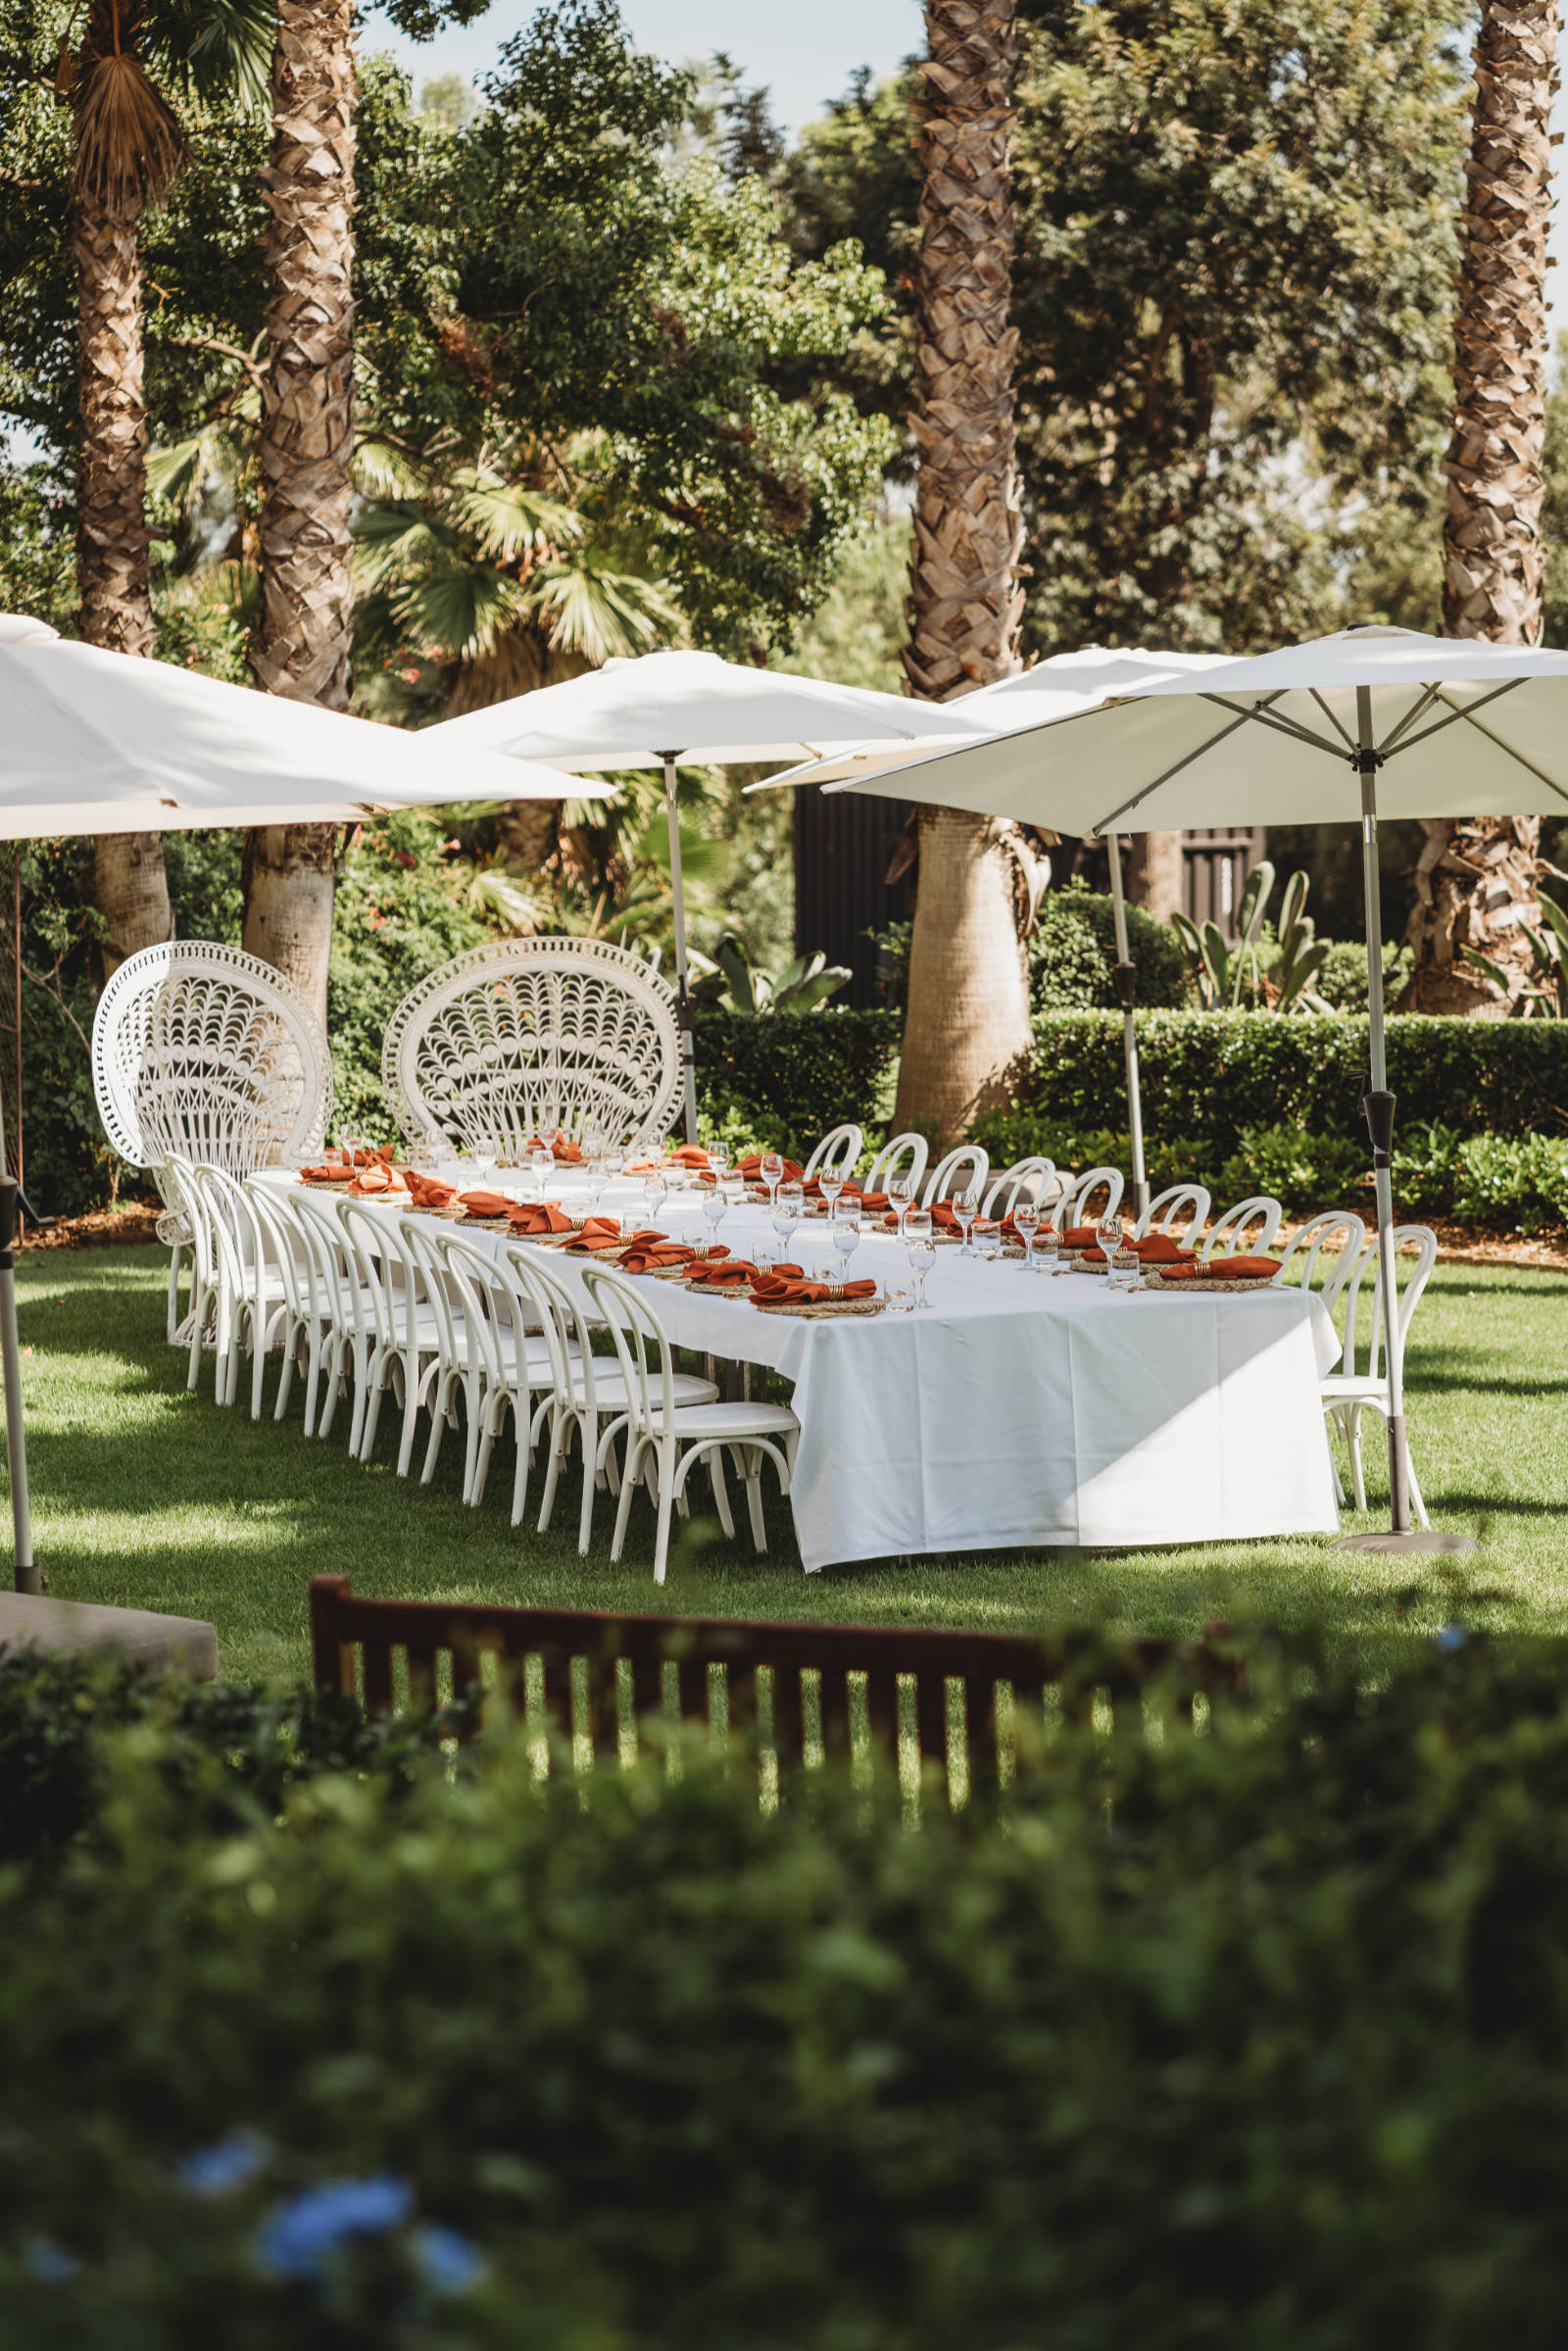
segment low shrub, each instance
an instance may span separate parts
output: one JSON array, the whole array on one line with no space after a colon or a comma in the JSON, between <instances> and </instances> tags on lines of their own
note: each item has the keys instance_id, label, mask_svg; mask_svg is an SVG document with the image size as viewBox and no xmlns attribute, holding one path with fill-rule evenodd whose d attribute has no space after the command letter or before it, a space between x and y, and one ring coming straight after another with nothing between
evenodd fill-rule
<instances>
[{"instance_id":1,"label":"low shrub","mask_svg":"<svg viewBox=\"0 0 1568 2351\"><path fill-rule=\"evenodd\" d=\"M917 1835L835 1772L765 1817L742 1775L701 1761L542 1782L504 1726L472 1752L253 1783L231 1759L268 1743L244 1697L211 1695L195 1719L156 1700L105 1733L113 1707L92 1676L81 1827L63 1853L1 1873L0 2302L8 2340L88 2351L190 2341L581 2351L949 2351L954 2344L1267 2344L1274 2351L1497 2342L1542 2351L1560 2340L1568 2163L1568 1646L1489 1643L1451 1629L1368 1690L1311 1651L1251 1642L1251 1696L1215 1708L1205 1737L1058 1734L1048 1771L1020 1774L1003 1820L929 1810Z\"/></svg>"},{"instance_id":2,"label":"low shrub","mask_svg":"<svg viewBox=\"0 0 1568 2351\"><path fill-rule=\"evenodd\" d=\"M1029 949L1032 1003L1038 1012L1091 1009L1112 1009L1119 1004L1112 976L1117 959L1112 900L1077 883L1046 893ZM1151 1007L1178 1007L1190 1002L1192 993L1183 949L1171 928L1135 906L1126 907L1130 953L1138 970L1139 1003Z\"/></svg>"},{"instance_id":3,"label":"low shrub","mask_svg":"<svg viewBox=\"0 0 1568 2351\"><path fill-rule=\"evenodd\" d=\"M887 1116L902 1040L903 1015L893 1010L828 1007L808 1015L777 1013L748 1016L711 1009L698 1013L695 1046L700 1109L714 1118L734 1114L757 1121L756 1140L781 1144L798 1156L844 1120L871 1125Z\"/></svg>"},{"instance_id":4,"label":"low shrub","mask_svg":"<svg viewBox=\"0 0 1568 2351\"><path fill-rule=\"evenodd\" d=\"M1529 1234L1568 1222L1568 1139L1544 1136L1463 1136L1449 1126L1435 1125L1406 1133L1396 1152L1394 1178L1398 1212L1416 1211L1450 1216L1457 1221L1490 1229Z\"/></svg>"}]
</instances>

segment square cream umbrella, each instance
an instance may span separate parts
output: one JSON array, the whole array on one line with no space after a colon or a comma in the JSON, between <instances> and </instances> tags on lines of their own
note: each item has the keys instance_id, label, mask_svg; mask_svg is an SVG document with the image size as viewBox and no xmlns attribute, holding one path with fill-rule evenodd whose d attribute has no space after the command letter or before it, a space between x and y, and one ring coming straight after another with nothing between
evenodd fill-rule
<instances>
[{"instance_id":1,"label":"square cream umbrella","mask_svg":"<svg viewBox=\"0 0 1568 2351\"><path fill-rule=\"evenodd\" d=\"M668 828L687 1140L696 1140L695 1063L676 795L677 765L747 764L808 759L865 740L974 741L978 732L959 705L921 704L900 696L724 661L712 653L666 651L608 661L602 668L445 721L428 735L578 773L594 769L662 768Z\"/></svg>"},{"instance_id":2,"label":"square cream umbrella","mask_svg":"<svg viewBox=\"0 0 1568 2351\"><path fill-rule=\"evenodd\" d=\"M1361 829L1367 951L1370 1073L1363 1101L1374 1164L1380 1248L1391 1276L1383 1284L1392 1523L1388 1533L1345 1539L1349 1547L1435 1551L1474 1548L1465 1537L1411 1528L1402 1392L1402 1349L1392 1270L1394 1098L1387 1087L1377 818L1568 813L1568 652L1432 637L1396 628L1368 625L1180 678L1130 687L1116 702L922 762L898 778L898 794L1081 833L1152 828L1356 821Z\"/></svg>"},{"instance_id":3,"label":"square cream umbrella","mask_svg":"<svg viewBox=\"0 0 1568 2351\"><path fill-rule=\"evenodd\" d=\"M436 729L415 735L206 677L184 668L63 640L47 624L24 615L0 615L0 840L112 832L361 821L399 808L470 800L560 799L569 790L562 775L435 740ZM0 1330L18 1591L39 1590L31 1541L14 1276L17 1193L0 1129Z\"/></svg>"},{"instance_id":4,"label":"square cream umbrella","mask_svg":"<svg viewBox=\"0 0 1568 2351\"><path fill-rule=\"evenodd\" d=\"M946 707L988 734L1014 732L1094 708L1136 685L1220 665L1229 657L1176 653L1167 650L1086 648L1053 657L1012 677L1000 680ZM1136 1025L1137 972L1130 954L1118 835L1106 834L1117 959L1114 982L1122 1013L1130 1142L1136 1207L1141 1214L1149 1204ZM889 743L858 746L843 756L802 765L747 789L753 792L814 782L898 799L907 797L899 784L885 781L916 760L948 748L929 737L905 746Z\"/></svg>"}]
</instances>

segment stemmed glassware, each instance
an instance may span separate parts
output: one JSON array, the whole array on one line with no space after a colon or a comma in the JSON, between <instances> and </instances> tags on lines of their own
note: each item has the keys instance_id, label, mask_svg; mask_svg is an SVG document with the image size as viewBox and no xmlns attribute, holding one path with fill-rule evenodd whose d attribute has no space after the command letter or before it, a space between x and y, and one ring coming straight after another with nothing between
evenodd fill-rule
<instances>
[{"instance_id":1,"label":"stemmed glassware","mask_svg":"<svg viewBox=\"0 0 1568 2351\"><path fill-rule=\"evenodd\" d=\"M786 1251L791 1248L790 1237L804 1212L804 1200L802 1186L796 1182L778 1187L771 1204L771 1219L773 1228Z\"/></svg>"},{"instance_id":2,"label":"stemmed glassware","mask_svg":"<svg viewBox=\"0 0 1568 2351\"><path fill-rule=\"evenodd\" d=\"M916 1281L916 1305L922 1309L930 1305L926 1294L926 1279L936 1259L932 1217L929 1209L921 1207L908 1210L904 1219L904 1234L908 1263Z\"/></svg>"},{"instance_id":3,"label":"stemmed glassware","mask_svg":"<svg viewBox=\"0 0 1568 2351\"><path fill-rule=\"evenodd\" d=\"M775 1200L778 1188L783 1179L784 1163L782 1154L774 1150L762 1153L760 1166L760 1177L768 1192L770 1213Z\"/></svg>"},{"instance_id":4,"label":"stemmed glassware","mask_svg":"<svg viewBox=\"0 0 1568 2351\"><path fill-rule=\"evenodd\" d=\"M898 1231L900 1242L904 1239L906 1218L914 1201L914 1188L908 1176L894 1176L888 1180L887 1191L889 1204L898 1221Z\"/></svg>"},{"instance_id":5,"label":"stemmed glassware","mask_svg":"<svg viewBox=\"0 0 1568 2351\"><path fill-rule=\"evenodd\" d=\"M724 1187L720 1182L704 1191L701 1205L703 1215L709 1226L709 1241L703 1252L705 1256L710 1254L717 1241L718 1231L730 1205Z\"/></svg>"},{"instance_id":6,"label":"stemmed glassware","mask_svg":"<svg viewBox=\"0 0 1568 2351\"><path fill-rule=\"evenodd\" d=\"M1120 1218L1107 1210L1100 1219L1097 1226L1097 1243L1104 1257L1108 1273L1112 1267L1115 1255L1121 1245L1122 1231Z\"/></svg>"},{"instance_id":7,"label":"stemmed glassware","mask_svg":"<svg viewBox=\"0 0 1568 2351\"><path fill-rule=\"evenodd\" d=\"M645 1176L643 1185L646 1213L650 1225L655 1224L662 1210L667 1194L667 1179L662 1166L657 1166Z\"/></svg>"},{"instance_id":8,"label":"stemmed glassware","mask_svg":"<svg viewBox=\"0 0 1568 2351\"><path fill-rule=\"evenodd\" d=\"M1019 1200L1011 1210L1011 1222L1024 1243L1026 1272L1034 1272L1034 1247L1041 1219L1041 1211L1037 1202Z\"/></svg>"},{"instance_id":9,"label":"stemmed glassware","mask_svg":"<svg viewBox=\"0 0 1568 2351\"><path fill-rule=\"evenodd\" d=\"M1060 1262L1059 1249L1060 1237L1058 1229L1047 1219L1041 1224L1036 1236L1036 1248L1038 1254L1038 1270L1054 1275L1063 1270Z\"/></svg>"},{"instance_id":10,"label":"stemmed glassware","mask_svg":"<svg viewBox=\"0 0 1568 2351\"><path fill-rule=\"evenodd\" d=\"M861 1212L858 1201L840 1200L835 1201L832 1213L831 1242L841 1260L841 1280L847 1280L850 1262L858 1247L860 1238Z\"/></svg>"},{"instance_id":11,"label":"stemmed glassware","mask_svg":"<svg viewBox=\"0 0 1568 2351\"><path fill-rule=\"evenodd\" d=\"M719 1184L723 1182L730 1161L730 1149L727 1143L719 1141L710 1146L708 1154L710 1167Z\"/></svg>"},{"instance_id":12,"label":"stemmed glassware","mask_svg":"<svg viewBox=\"0 0 1568 2351\"><path fill-rule=\"evenodd\" d=\"M954 1214L962 1235L961 1254L971 1256L975 1253L970 1237L973 1224L980 1211L981 1198L977 1187L953 1196L952 1204Z\"/></svg>"},{"instance_id":13,"label":"stemmed glassware","mask_svg":"<svg viewBox=\"0 0 1568 2351\"><path fill-rule=\"evenodd\" d=\"M834 1207L845 1187L845 1176L830 1162L826 1162L817 1180L819 1192L831 1220Z\"/></svg>"}]
</instances>

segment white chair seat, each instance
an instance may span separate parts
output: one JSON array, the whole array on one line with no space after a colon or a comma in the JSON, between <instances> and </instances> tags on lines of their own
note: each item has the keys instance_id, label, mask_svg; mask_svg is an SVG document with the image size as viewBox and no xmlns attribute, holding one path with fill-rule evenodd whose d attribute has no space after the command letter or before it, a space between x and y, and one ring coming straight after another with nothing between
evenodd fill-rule
<instances>
[{"instance_id":1,"label":"white chair seat","mask_svg":"<svg viewBox=\"0 0 1568 2351\"><path fill-rule=\"evenodd\" d=\"M1332 1374L1322 1378L1320 1392L1325 1404L1348 1402L1363 1402L1385 1407L1388 1399L1388 1384L1384 1378L1364 1375Z\"/></svg>"},{"instance_id":2,"label":"white chair seat","mask_svg":"<svg viewBox=\"0 0 1568 2351\"><path fill-rule=\"evenodd\" d=\"M786 1407L759 1402L701 1401L688 1404L681 1402L677 1381L677 1400L669 1425L677 1437L709 1441L719 1440L743 1443L750 1439L797 1434L800 1426L795 1413ZM656 1405L649 1419L653 1431L662 1434L666 1426L663 1412Z\"/></svg>"},{"instance_id":3,"label":"white chair seat","mask_svg":"<svg viewBox=\"0 0 1568 2351\"><path fill-rule=\"evenodd\" d=\"M693 1410L715 1408L719 1393L716 1385L694 1374L677 1373L672 1376L679 1424L682 1409ZM606 1369L599 1368L604 1359L595 1357L594 1389L596 1404L601 1409L624 1410L627 1402L627 1388L623 1374L612 1365ZM581 1406L586 1400L586 1384L575 1380L572 1385L574 1402ZM769 1409L763 1406L721 1407L738 1411Z\"/></svg>"}]
</instances>

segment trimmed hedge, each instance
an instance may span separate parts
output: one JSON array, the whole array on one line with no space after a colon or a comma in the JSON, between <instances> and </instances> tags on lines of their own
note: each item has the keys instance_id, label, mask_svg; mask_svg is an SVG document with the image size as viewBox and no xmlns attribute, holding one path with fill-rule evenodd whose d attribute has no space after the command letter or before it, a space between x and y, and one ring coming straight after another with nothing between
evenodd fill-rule
<instances>
[{"instance_id":1,"label":"trimmed hedge","mask_svg":"<svg viewBox=\"0 0 1568 2351\"><path fill-rule=\"evenodd\" d=\"M744 1780L701 1758L535 1784L527 1745L505 1735L383 1777L336 1731L344 1771L269 1775L266 1708L249 1692L215 1693L196 1716L120 1704L100 1669L0 1667L0 1748L21 1704L24 1743L86 1705L70 1849L0 1871L0 2305L5 2342L90 2351L182 2344L428 2351L1001 2351L1003 2346L1381 2351L1392 2345L1554 2351L1562 2332L1568 2183L1568 1644L1492 1644L1451 1627L1368 1690L1310 1651L1249 1641L1250 1693L1157 1742L1062 1729L1046 1771L1020 1773L1003 1821L928 1808L918 1835L834 1770L769 1819Z\"/></svg>"},{"instance_id":2,"label":"trimmed hedge","mask_svg":"<svg viewBox=\"0 0 1568 2351\"><path fill-rule=\"evenodd\" d=\"M1138 1014L1145 1125L1149 1133L1206 1137L1226 1156L1238 1148L1244 1128L1290 1123L1322 1137L1356 1133L1355 1103L1368 1051L1366 1018L1151 1011ZM1559 1131L1568 1105L1568 1022L1492 1022L1411 1016L1390 1020L1387 1033L1390 1085L1398 1098L1396 1131L1442 1123L1463 1132L1519 1135ZM1018 1112L1035 1114L1048 1138L1053 1123L1075 1131L1125 1122L1125 1082L1121 1019L1112 1013L1038 1015L1033 1069L1015 1102Z\"/></svg>"},{"instance_id":3,"label":"trimmed hedge","mask_svg":"<svg viewBox=\"0 0 1568 2351\"><path fill-rule=\"evenodd\" d=\"M752 1016L707 1009L697 1015L695 1049L700 1107L716 1120L733 1104L768 1128L768 1139L808 1149L835 1125L845 1121L873 1122L890 1110L889 1089L902 1045L903 1014L893 1009L829 1009L806 1015L782 1012Z\"/></svg>"}]
</instances>

